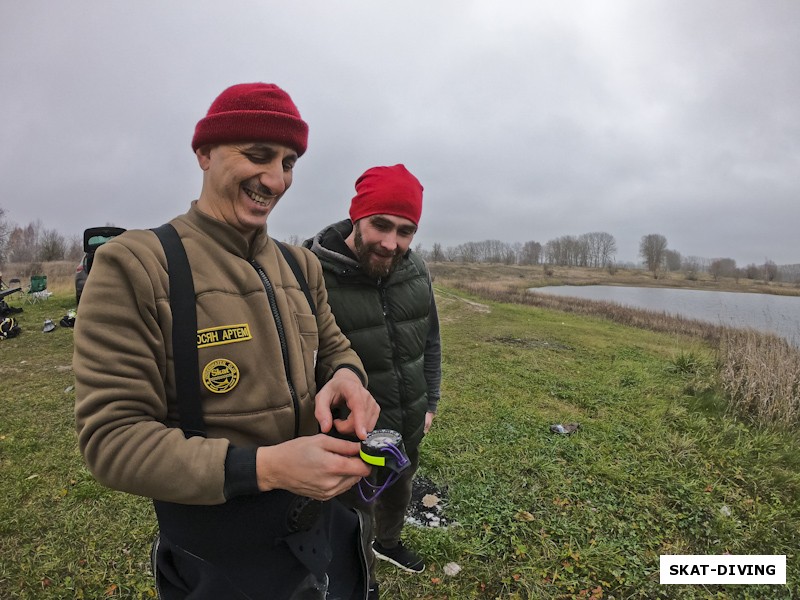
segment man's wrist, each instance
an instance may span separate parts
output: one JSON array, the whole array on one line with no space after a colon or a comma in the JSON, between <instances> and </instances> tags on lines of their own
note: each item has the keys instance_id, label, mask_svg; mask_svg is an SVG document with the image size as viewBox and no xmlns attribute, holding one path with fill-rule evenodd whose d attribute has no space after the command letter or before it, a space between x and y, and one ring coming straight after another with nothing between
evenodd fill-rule
<instances>
[{"instance_id":1,"label":"man's wrist","mask_svg":"<svg viewBox=\"0 0 800 600\"><path fill-rule=\"evenodd\" d=\"M334 372L334 377L341 372L344 373L351 372L356 375L356 376L364 387L366 383L364 375L361 371L354 366L350 365L340 365Z\"/></svg>"}]
</instances>

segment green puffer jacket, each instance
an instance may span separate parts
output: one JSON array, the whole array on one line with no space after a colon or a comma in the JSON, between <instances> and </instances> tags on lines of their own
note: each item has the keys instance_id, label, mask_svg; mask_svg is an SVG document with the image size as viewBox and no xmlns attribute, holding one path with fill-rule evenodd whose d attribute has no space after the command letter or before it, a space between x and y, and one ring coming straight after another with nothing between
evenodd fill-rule
<instances>
[{"instance_id":1,"label":"green puffer jacket","mask_svg":"<svg viewBox=\"0 0 800 600\"><path fill-rule=\"evenodd\" d=\"M389 276L377 280L365 274L354 259L344 253L343 239L351 232L352 222L346 220L322 230L313 240L307 240L304 245L317 255L322 265L329 303L338 325L362 360L369 379L368 389L382 408L376 428L387 428L401 432L406 448L416 448L422 439L426 412L429 408L429 384L426 380L425 363L426 343L431 326L432 295L428 270L421 258L411 251ZM434 390L438 402L438 379Z\"/></svg>"}]
</instances>

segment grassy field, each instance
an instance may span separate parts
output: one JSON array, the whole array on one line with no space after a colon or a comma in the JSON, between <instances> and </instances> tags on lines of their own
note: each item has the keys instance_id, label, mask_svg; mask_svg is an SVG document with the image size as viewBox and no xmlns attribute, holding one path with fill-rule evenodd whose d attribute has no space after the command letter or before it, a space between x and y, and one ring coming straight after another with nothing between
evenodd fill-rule
<instances>
[{"instance_id":1,"label":"grassy field","mask_svg":"<svg viewBox=\"0 0 800 600\"><path fill-rule=\"evenodd\" d=\"M443 399L432 431L423 444L421 473L446 491L447 528L405 528L406 539L425 554L429 567L422 575L400 574L382 563L379 570L383 599L544 599L717 598L788 599L800 596L800 458L797 432L750 425L727 415L713 375L714 353L701 342L678 335L648 332L597 318L526 306L484 301L440 284L436 279L444 348ZM74 303L66 291L21 313L22 336L1 342L0 415L0 599L153 598L147 552L156 529L149 501L102 489L88 474L77 451L73 424L72 329L59 328L49 334L41 333L43 318L58 320ZM787 586L659 586L659 554L724 554L787 554ZM552 434L550 424L580 422L579 431L571 436ZM462 567L457 575L444 574L448 562Z\"/></svg>"}]
</instances>

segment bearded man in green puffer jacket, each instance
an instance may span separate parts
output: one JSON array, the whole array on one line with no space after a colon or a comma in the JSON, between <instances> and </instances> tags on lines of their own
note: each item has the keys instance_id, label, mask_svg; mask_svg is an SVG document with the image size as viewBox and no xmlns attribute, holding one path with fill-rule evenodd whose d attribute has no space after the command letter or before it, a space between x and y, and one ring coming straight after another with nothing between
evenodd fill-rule
<instances>
[{"instance_id":1,"label":"bearded man in green puffer jacket","mask_svg":"<svg viewBox=\"0 0 800 600\"><path fill-rule=\"evenodd\" d=\"M325 228L305 243L320 259L333 313L339 326L361 358L368 375L368 388L382 409L376 427L396 430L401 434L412 465L372 503L357 500L358 494L351 490L347 497L374 517L374 555L407 571L420 572L424 570L424 561L399 541L412 491L412 480L419 463L419 444L432 423L440 395L441 367L441 347L438 317L429 272L423 260L410 249L421 215L423 186L402 164L370 168L355 182L356 194L351 203L350 218Z\"/></svg>"}]
</instances>

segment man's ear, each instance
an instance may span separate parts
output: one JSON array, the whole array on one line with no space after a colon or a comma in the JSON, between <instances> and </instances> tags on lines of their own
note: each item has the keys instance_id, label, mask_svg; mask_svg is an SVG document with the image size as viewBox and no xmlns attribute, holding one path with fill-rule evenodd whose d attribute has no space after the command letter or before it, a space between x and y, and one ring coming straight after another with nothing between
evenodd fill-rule
<instances>
[{"instance_id":1,"label":"man's ear","mask_svg":"<svg viewBox=\"0 0 800 600\"><path fill-rule=\"evenodd\" d=\"M203 171L207 171L209 167L210 161L211 145L204 145L200 147L195 151L198 162L200 166Z\"/></svg>"}]
</instances>

